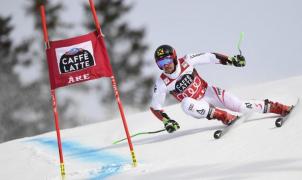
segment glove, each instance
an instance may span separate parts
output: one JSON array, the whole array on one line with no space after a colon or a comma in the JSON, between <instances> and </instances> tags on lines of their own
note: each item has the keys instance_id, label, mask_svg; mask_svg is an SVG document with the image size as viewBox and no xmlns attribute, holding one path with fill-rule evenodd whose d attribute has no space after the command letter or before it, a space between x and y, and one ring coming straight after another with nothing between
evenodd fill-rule
<instances>
[{"instance_id":1,"label":"glove","mask_svg":"<svg viewBox=\"0 0 302 180\"><path fill-rule=\"evenodd\" d=\"M230 57L228 58L234 66L239 67L244 67L246 63L245 58L244 56L240 55L236 55L232 57Z\"/></svg>"},{"instance_id":2,"label":"glove","mask_svg":"<svg viewBox=\"0 0 302 180\"><path fill-rule=\"evenodd\" d=\"M166 119L166 117L163 121L165 128L168 133L171 133L175 131L180 128L179 124L175 121L170 119Z\"/></svg>"}]
</instances>

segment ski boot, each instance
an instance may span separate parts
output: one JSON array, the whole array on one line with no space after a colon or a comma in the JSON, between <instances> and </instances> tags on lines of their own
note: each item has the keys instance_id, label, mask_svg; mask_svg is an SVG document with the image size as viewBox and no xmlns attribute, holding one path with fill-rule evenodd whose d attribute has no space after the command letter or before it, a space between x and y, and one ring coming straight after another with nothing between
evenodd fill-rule
<instances>
[{"instance_id":1,"label":"ski boot","mask_svg":"<svg viewBox=\"0 0 302 180\"><path fill-rule=\"evenodd\" d=\"M267 98L265 101L265 104L266 108L265 108L267 113L273 113L278 114L284 117L285 116L290 112L293 107L294 106L289 106L281 104L281 103L269 101Z\"/></svg>"},{"instance_id":2,"label":"ski boot","mask_svg":"<svg viewBox=\"0 0 302 180\"><path fill-rule=\"evenodd\" d=\"M228 125L232 124L232 122L238 118L238 116L230 114L225 111L215 108L211 108L209 113L207 117L207 119L216 119L222 121L223 124Z\"/></svg>"}]
</instances>

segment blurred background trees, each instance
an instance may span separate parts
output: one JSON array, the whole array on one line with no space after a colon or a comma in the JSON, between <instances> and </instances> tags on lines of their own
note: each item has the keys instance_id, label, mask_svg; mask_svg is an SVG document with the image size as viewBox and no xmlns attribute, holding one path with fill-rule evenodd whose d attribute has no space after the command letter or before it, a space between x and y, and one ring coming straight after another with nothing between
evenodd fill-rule
<instances>
[{"instance_id":1,"label":"blurred background trees","mask_svg":"<svg viewBox=\"0 0 302 180\"><path fill-rule=\"evenodd\" d=\"M144 55L148 47L144 41L145 32L145 28L135 29L130 27L126 20L123 19L124 15L130 11L132 7L131 5L126 5L124 0L103 0L101 1L95 1L95 6L103 34L105 34L105 39L110 59L118 84L120 88L120 92L123 103L130 104L134 107L139 108L149 102L150 87L153 85L153 81L152 77L145 76L144 72L144 68L151 64L146 60ZM93 20L91 16L87 16L85 26L90 30L94 29L95 27ZM112 100L114 97L112 90L110 88L103 100L107 102ZM89 4L85 4L85 14L91 14Z\"/></svg>"},{"instance_id":2,"label":"blurred background trees","mask_svg":"<svg viewBox=\"0 0 302 180\"><path fill-rule=\"evenodd\" d=\"M24 35L24 39L20 42L15 42L11 34L15 27L10 23L14 15L6 16L0 16L0 81L1 85L0 90L0 142L41 133L54 130L53 117L50 96L47 64L44 52L43 40L39 10L39 5L44 4L45 6L49 35L51 39L70 38L70 31L75 24L79 24L87 29L87 33L93 30L94 26L88 3L81 4L83 13L87 14L85 22L79 22L71 17L69 17L71 23L63 22L61 16L63 11L67 10L61 1L52 2L48 0L28 0L25 4L24 14L33 21L34 31L36 31L31 34ZM145 59L144 55L148 47L144 41L145 29L139 29L131 28L123 16L130 11L132 6L126 4L121 0L94 0L98 15L105 38L108 51L111 62L117 81L123 104L132 108L144 109L148 105L150 98L150 94L153 78L143 73L144 69L148 68L149 62ZM83 94L96 94L94 99L107 116L103 116L99 120L106 120L117 115L117 109L115 100L109 80L101 80L102 83L85 83L66 88L62 91L59 103L59 111L61 128L69 128L84 124L90 123L89 119L85 121L78 115L77 103L81 103L81 101L77 101L72 97L78 97L79 91ZM63 95L68 93L68 97Z\"/></svg>"}]
</instances>

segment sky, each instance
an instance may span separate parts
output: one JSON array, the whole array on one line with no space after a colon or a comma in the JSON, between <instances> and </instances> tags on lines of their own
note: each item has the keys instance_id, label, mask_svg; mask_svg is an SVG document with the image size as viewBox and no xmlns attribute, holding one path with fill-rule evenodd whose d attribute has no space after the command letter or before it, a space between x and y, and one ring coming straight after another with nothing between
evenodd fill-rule
<instances>
[{"instance_id":1,"label":"sky","mask_svg":"<svg viewBox=\"0 0 302 180\"><path fill-rule=\"evenodd\" d=\"M302 15L302 1L296 0L256 0L252 1L244 0L213 1L197 0L186 0L188 1L176 0L170 1L164 0L140 1L138 0L126 0L126 3L132 3L134 6L130 13L124 17L133 27L145 27L147 31L145 41L150 47L145 57L153 61L153 52L160 44L168 44L173 46L176 50L179 58L189 53L210 52L219 52L228 55L235 55L239 53L236 47L241 31L245 34L241 47L243 54L246 58L247 64L245 68L224 67L216 65L205 66L198 68L202 76L211 84L227 88L285 78L302 74L300 68L302 64L300 56L300 52L302 48L302 23L301 19ZM13 35L14 38L21 39L32 32L31 25L31 20L25 16L24 9L26 1L21 0L7 1L1 0L0 14L5 15L14 14L13 22L16 26ZM82 23L83 14L74 12L83 12L80 5L87 0L64 0L66 7L62 18L66 20L74 23ZM73 35L85 33L79 24L69 33ZM155 64L149 70L156 75L160 73Z\"/></svg>"},{"instance_id":2,"label":"sky","mask_svg":"<svg viewBox=\"0 0 302 180\"><path fill-rule=\"evenodd\" d=\"M98 180L102 179L121 180L182 180L186 179L193 180L220 180L224 179L239 180L300 180L302 176L302 140L302 123L301 100L292 112L287 122L280 128L275 128L275 121L278 116L271 114L254 114L244 121L237 121L231 129L217 141L213 137L214 132L225 127L220 121L203 119L196 119L186 115L177 104L166 108L167 113L174 112L173 117L180 125L180 129L170 135L165 131L160 133L139 135L132 138L134 153L138 163L137 167L133 168L129 148L127 142L123 141L117 144L111 144L115 141L125 137L122 121L117 119L61 131L62 145L66 177L60 178L59 156L55 131L36 136L24 138L0 144L0 162L6 162L0 164L0 175L1 179L17 180L21 179L36 180L57 180L61 179L76 180ZM242 97L247 96L246 89L251 90L250 94L257 98L266 97L289 104L295 103L298 97L302 98L302 76L266 83L259 85L235 90ZM151 116L151 112L147 111L129 116L128 123L130 134L159 130L163 128L163 124L154 117L150 118L144 118ZM269 89L264 94L261 89ZM286 85L279 88L279 84Z\"/></svg>"}]
</instances>

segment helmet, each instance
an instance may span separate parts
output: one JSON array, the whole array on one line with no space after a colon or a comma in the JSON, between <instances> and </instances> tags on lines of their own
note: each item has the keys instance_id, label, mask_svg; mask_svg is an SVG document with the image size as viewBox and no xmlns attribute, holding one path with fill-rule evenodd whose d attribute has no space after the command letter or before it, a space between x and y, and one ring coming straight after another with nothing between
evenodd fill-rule
<instances>
[{"instance_id":1,"label":"helmet","mask_svg":"<svg viewBox=\"0 0 302 180\"><path fill-rule=\"evenodd\" d=\"M159 60L161 60L166 58L170 58L173 59L174 64L177 65L177 57L175 49L169 45L162 45L158 47L155 51L154 56L156 64ZM161 69L162 69L162 67L158 67Z\"/></svg>"}]
</instances>

